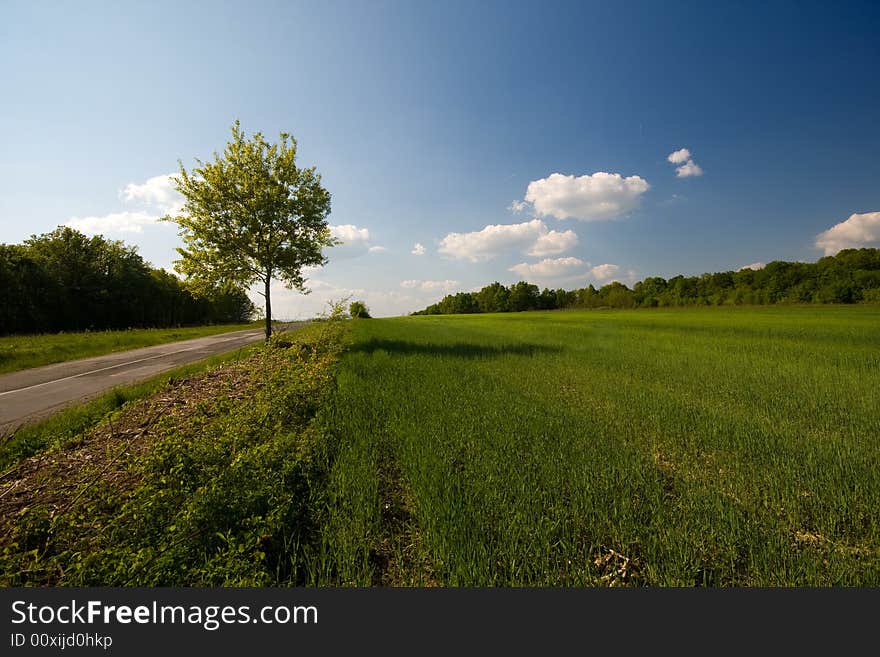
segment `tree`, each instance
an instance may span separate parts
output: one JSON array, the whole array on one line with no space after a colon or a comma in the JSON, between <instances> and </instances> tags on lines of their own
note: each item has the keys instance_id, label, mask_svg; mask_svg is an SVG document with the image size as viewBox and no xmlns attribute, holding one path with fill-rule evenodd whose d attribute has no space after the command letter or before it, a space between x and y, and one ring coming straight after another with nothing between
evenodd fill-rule
<instances>
[{"instance_id":1,"label":"tree","mask_svg":"<svg viewBox=\"0 0 880 657\"><path fill-rule=\"evenodd\" d=\"M509 305L510 310L516 312L528 310L533 310L538 306L539 290L537 286L523 281L519 281L510 288Z\"/></svg>"},{"instance_id":2,"label":"tree","mask_svg":"<svg viewBox=\"0 0 880 657\"><path fill-rule=\"evenodd\" d=\"M490 285L483 287L476 295L479 311L484 313L505 312L509 311L509 299L510 293L507 287L496 281Z\"/></svg>"},{"instance_id":3,"label":"tree","mask_svg":"<svg viewBox=\"0 0 880 657\"><path fill-rule=\"evenodd\" d=\"M330 194L321 184L321 178L314 167L301 168L296 165L296 140L288 133L280 132L278 144L269 144L258 131L248 141L236 119L232 127L232 137L221 156L214 152L214 162L195 161L200 165L188 173L180 162L180 174L174 178L177 189L185 199L183 210L178 216L162 218L178 224L186 248L176 249L182 258L175 262L175 268L195 286L244 289L261 282L265 304L266 341L272 334L271 295L270 288L272 280L279 280L286 286L307 294L302 267L327 264L321 248L339 243L331 237L326 219L330 211Z\"/></svg>"},{"instance_id":4,"label":"tree","mask_svg":"<svg viewBox=\"0 0 880 657\"><path fill-rule=\"evenodd\" d=\"M352 319L359 319L357 318L366 319L371 318L367 305L362 301L357 300L352 302L349 307L349 313Z\"/></svg>"}]
</instances>

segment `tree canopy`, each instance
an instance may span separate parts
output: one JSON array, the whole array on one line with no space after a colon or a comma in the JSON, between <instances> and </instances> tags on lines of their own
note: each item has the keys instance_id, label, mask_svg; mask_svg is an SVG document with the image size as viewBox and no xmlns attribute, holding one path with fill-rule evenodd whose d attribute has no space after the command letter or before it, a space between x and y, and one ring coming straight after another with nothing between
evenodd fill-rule
<instances>
[{"instance_id":1,"label":"tree canopy","mask_svg":"<svg viewBox=\"0 0 880 657\"><path fill-rule=\"evenodd\" d=\"M179 326L191 324L245 322L255 310L247 296L239 290L211 286L194 290L169 272L154 268L139 255L135 247L99 236L89 237L69 227L59 227L52 232L33 236L22 244L0 244L0 334Z\"/></svg>"},{"instance_id":2,"label":"tree canopy","mask_svg":"<svg viewBox=\"0 0 880 657\"><path fill-rule=\"evenodd\" d=\"M364 301L356 300L349 305L349 314L352 319L367 319L371 318L368 308Z\"/></svg>"},{"instance_id":3,"label":"tree canopy","mask_svg":"<svg viewBox=\"0 0 880 657\"><path fill-rule=\"evenodd\" d=\"M291 134L281 132L277 143L269 144L259 131L247 139L237 119L232 127L232 137L222 154L215 153L213 162L196 161L198 165L189 173L181 162L179 175L175 177L176 187L186 200L182 212L164 219L178 224L185 247L177 249L181 257L175 266L195 287L225 285L242 291L259 282L265 302L266 339L272 335L271 282L276 279L288 287L307 293L303 268L327 263L322 249L337 243L331 236L326 219L330 212L331 198L314 167L302 168L296 165L297 143Z\"/></svg>"},{"instance_id":4,"label":"tree canopy","mask_svg":"<svg viewBox=\"0 0 880 657\"><path fill-rule=\"evenodd\" d=\"M478 313L575 308L619 308L709 305L757 305L783 303L880 303L880 249L861 248L844 250L813 263L774 261L762 268L710 273L689 277L679 275L667 280L661 277L648 277L630 287L615 281L596 289L592 284L574 290L540 288L523 280L507 287L496 281L475 293L462 292L444 297L439 302L413 314L445 314Z\"/></svg>"}]
</instances>

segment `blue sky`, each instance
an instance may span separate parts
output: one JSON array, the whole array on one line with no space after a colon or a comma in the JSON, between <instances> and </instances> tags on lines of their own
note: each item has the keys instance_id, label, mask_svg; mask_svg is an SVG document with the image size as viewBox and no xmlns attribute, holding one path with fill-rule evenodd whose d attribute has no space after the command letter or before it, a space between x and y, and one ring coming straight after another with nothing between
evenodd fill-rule
<instances>
[{"instance_id":1,"label":"blue sky","mask_svg":"<svg viewBox=\"0 0 880 657\"><path fill-rule=\"evenodd\" d=\"M299 163L316 166L333 198L330 222L348 244L329 251L330 265L310 273L313 292L307 296L280 290L272 306L283 318L312 317L330 300L354 293L380 315L403 314L423 307L449 292L523 279L554 288L733 269L776 259L811 261L847 246L880 246L880 3L589 3L439 2L57 3L0 3L0 116L5 131L0 156L0 242L17 242L65 223L132 243L156 266L171 267L178 241L174 227L152 221L176 202L165 176L223 149L236 117L246 132L293 132L299 143Z\"/></svg>"}]
</instances>

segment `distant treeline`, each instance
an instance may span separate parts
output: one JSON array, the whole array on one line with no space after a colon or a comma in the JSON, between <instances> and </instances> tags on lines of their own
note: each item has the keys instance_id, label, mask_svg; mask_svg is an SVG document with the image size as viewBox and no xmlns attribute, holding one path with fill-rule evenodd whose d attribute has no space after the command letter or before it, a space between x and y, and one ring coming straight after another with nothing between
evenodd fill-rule
<instances>
[{"instance_id":1,"label":"distant treeline","mask_svg":"<svg viewBox=\"0 0 880 657\"><path fill-rule=\"evenodd\" d=\"M614 282L597 289L592 285L574 290L540 288L527 282L519 282L508 287L496 282L474 293L464 292L444 297L441 301L413 314L420 315L502 312L574 308L616 308L793 303L839 303L880 302L880 249L845 249L834 256L824 257L813 263L774 261L757 270L748 269L706 274L690 277L680 275L667 280L660 277L647 278L630 288L619 282Z\"/></svg>"},{"instance_id":2,"label":"distant treeline","mask_svg":"<svg viewBox=\"0 0 880 657\"><path fill-rule=\"evenodd\" d=\"M98 236L90 238L71 228L60 227L53 232L33 237L22 244L0 244L0 334L162 327L249 321L254 312L254 306L244 293L231 290L215 290L196 292L175 276L144 261L134 247Z\"/></svg>"}]
</instances>

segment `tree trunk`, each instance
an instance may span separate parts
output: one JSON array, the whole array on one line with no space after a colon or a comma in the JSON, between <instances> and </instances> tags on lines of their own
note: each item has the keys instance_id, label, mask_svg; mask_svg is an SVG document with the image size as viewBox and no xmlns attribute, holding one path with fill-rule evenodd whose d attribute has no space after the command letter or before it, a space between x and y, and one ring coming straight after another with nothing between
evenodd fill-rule
<instances>
[{"instance_id":1,"label":"tree trunk","mask_svg":"<svg viewBox=\"0 0 880 657\"><path fill-rule=\"evenodd\" d=\"M266 341L268 342L272 334L271 313L270 286L271 277L267 276L265 280L265 327Z\"/></svg>"}]
</instances>

